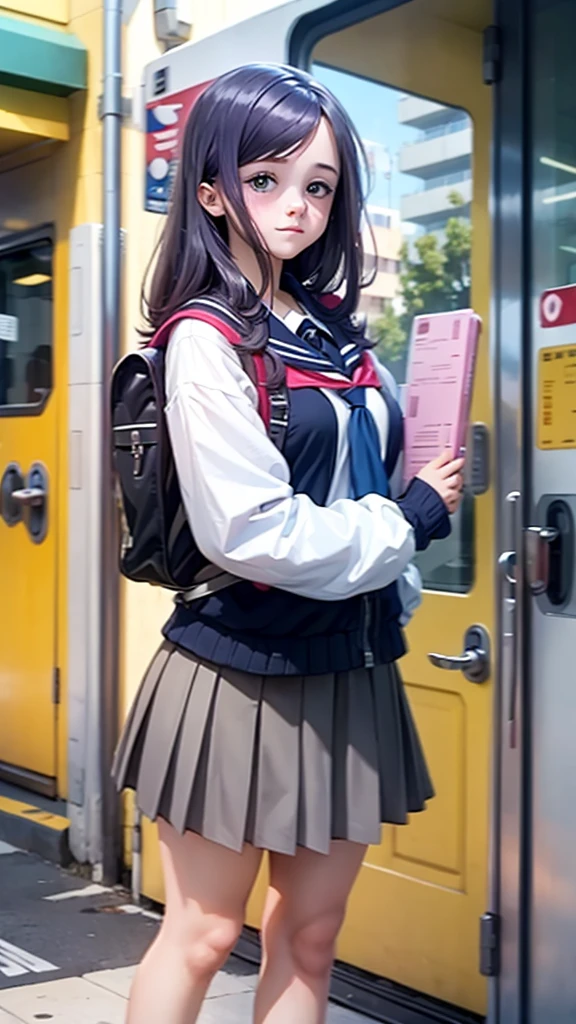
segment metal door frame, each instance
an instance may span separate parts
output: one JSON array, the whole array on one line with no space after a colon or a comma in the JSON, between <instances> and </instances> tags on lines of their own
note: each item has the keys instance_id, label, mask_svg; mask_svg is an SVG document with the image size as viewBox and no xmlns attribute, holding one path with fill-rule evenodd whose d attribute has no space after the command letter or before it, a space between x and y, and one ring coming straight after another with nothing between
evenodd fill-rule
<instances>
[{"instance_id":1,"label":"metal door frame","mask_svg":"<svg viewBox=\"0 0 576 1024\"><path fill-rule=\"evenodd\" d=\"M507 553L514 553L512 559L495 565L497 625L496 660L498 675L495 698L494 784L493 788L491 908L497 916L499 954L498 973L490 985L489 1024L526 1024L530 841L529 740L530 724L529 690L527 679L528 657L524 624L526 610L521 559L514 556L521 549L523 525L526 521L526 446L525 415L530 406L526 369L526 354L530 333L530 303L528 289L530 278L530 161L528 32L523 0L495 0L495 21L498 27L501 52L501 74L495 90L495 109L493 175L494 242L493 313L497 550L504 561ZM508 598L515 602L515 620L510 631ZM512 705L516 716L515 746L510 721ZM510 584L505 575L509 570L517 582Z\"/></svg>"},{"instance_id":2,"label":"metal door frame","mask_svg":"<svg viewBox=\"0 0 576 1024\"><path fill-rule=\"evenodd\" d=\"M288 63L308 71L314 47L323 38L410 2L412 0L361 0L357 3L352 0L335 0L330 4L325 4L305 14L293 25L288 42Z\"/></svg>"}]
</instances>

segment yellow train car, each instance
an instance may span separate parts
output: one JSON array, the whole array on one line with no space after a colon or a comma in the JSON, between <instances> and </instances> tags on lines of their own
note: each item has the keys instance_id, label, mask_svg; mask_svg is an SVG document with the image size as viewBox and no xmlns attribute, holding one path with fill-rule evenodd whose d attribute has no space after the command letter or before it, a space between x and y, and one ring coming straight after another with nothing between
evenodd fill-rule
<instances>
[{"instance_id":1,"label":"yellow train car","mask_svg":"<svg viewBox=\"0 0 576 1024\"><path fill-rule=\"evenodd\" d=\"M157 146L163 125L177 138L194 89L230 68L249 61L283 61L312 70L341 97L366 140L375 180L371 204L379 241L377 275L363 308L401 383L406 361L406 315L423 292L410 293L405 272L435 253L440 288L452 288L482 316L483 328L475 385L466 501L452 538L421 563L426 585L424 605L411 628L403 671L438 793L428 810L404 828L385 828L380 845L370 849L350 901L338 951L337 986L390 1023L567 1024L576 1018L574 851L576 845L574 672L576 472L573 388L576 317L576 133L571 43L576 27L576 0L308 0L190 3L188 26L177 3L157 4L156 37L147 0L124 3L124 97L134 103L122 130L123 168L118 183L124 232L122 345L131 345L140 281L169 197L170 162ZM116 608L117 584L104 572L112 541L100 519L104 345L101 317L101 225L111 233L101 204L102 132L98 108L103 52L103 3L14 0L0 32L35 26L34 45L66 46L83 71L56 83L40 59L18 65L0 78L0 470L2 474L0 516L0 776L67 801L72 852L110 878L122 858L134 867L135 890L162 900L155 829L144 822L142 840L128 800L121 819L106 777L109 750L170 608L167 594L143 587L121 586L116 624L100 612ZM247 927L257 929L265 882L265 868L250 903Z\"/></svg>"},{"instance_id":2,"label":"yellow train car","mask_svg":"<svg viewBox=\"0 0 576 1024\"><path fill-rule=\"evenodd\" d=\"M0 275L2 282L2 323L0 345L0 462L1 486L0 559L3 574L0 590L0 772L3 777L34 787L52 796L65 788L67 754L65 708L59 691L65 603L59 584L65 571L66 487L67 438L65 428L68 387L68 345L67 341L69 236L74 224L100 219L100 196L94 187L99 172L98 155L90 150L98 120L95 100L96 78L90 80L89 49L98 60L99 20L81 4L68 4L67 0L17 0L2 5L0 24L3 69L0 90Z\"/></svg>"}]
</instances>

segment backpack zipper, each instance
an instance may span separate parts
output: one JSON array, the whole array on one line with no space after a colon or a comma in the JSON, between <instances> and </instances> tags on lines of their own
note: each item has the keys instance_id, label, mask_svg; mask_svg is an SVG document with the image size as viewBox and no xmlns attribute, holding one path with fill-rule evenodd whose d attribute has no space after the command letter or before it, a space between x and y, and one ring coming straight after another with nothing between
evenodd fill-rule
<instances>
[{"instance_id":1,"label":"backpack zipper","mask_svg":"<svg viewBox=\"0 0 576 1024\"><path fill-rule=\"evenodd\" d=\"M371 604L369 595L363 595L364 616L363 631L363 646L364 668L374 668L375 662L373 651L370 645L369 632L371 621Z\"/></svg>"},{"instance_id":2,"label":"backpack zipper","mask_svg":"<svg viewBox=\"0 0 576 1024\"><path fill-rule=\"evenodd\" d=\"M133 477L138 479L141 475L142 467L142 463L144 455L144 444L140 433L141 429L150 428L156 428L158 424L151 422L143 422L145 423L127 424L122 424L113 427L113 431L130 431L130 450L133 460Z\"/></svg>"}]
</instances>

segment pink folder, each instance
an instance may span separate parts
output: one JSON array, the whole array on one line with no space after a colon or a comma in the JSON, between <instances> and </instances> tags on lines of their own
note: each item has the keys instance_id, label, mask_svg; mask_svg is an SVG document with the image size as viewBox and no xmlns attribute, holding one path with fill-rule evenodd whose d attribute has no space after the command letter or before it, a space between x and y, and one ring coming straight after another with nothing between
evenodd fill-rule
<instances>
[{"instance_id":1,"label":"pink folder","mask_svg":"<svg viewBox=\"0 0 576 1024\"><path fill-rule=\"evenodd\" d=\"M406 484L429 462L447 449L452 451L455 457L464 453L468 428L475 362L481 325L480 317L471 309L417 316L413 322L406 394L405 423L404 484Z\"/></svg>"}]
</instances>

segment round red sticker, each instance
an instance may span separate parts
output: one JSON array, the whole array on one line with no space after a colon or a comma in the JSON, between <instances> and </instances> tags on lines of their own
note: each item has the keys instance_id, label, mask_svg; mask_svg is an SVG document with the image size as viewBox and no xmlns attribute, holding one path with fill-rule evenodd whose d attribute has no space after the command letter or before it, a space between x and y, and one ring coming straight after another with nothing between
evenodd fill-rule
<instances>
[{"instance_id":1,"label":"round red sticker","mask_svg":"<svg viewBox=\"0 0 576 1024\"><path fill-rule=\"evenodd\" d=\"M542 308L543 318L550 324L555 323L559 318L561 314L563 305L562 300L558 294L554 292L550 292L543 297L542 304Z\"/></svg>"}]
</instances>

